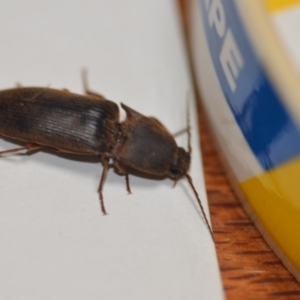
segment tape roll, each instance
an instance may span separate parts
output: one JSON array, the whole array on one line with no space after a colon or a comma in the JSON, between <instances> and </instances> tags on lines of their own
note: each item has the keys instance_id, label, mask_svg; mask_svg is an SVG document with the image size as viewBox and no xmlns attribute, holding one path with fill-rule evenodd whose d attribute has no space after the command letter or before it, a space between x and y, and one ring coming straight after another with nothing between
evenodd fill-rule
<instances>
[{"instance_id":1,"label":"tape roll","mask_svg":"<svg viewBox=\"0 0 300 300\"><path fill-rule=\"evenodd\" d=\"M298 48L292 30L294 21L300 17L300 1L292 0L288 1L252 0L236 1L194 0L191 6L190 12L192 49L197 78L204 105L223 154L232 170L238 186L240 197L245 207L267 241L293 274L300 282L300 111L300 85L298 73L300 60L294 47Z\"/></svg>"}]
</instances>

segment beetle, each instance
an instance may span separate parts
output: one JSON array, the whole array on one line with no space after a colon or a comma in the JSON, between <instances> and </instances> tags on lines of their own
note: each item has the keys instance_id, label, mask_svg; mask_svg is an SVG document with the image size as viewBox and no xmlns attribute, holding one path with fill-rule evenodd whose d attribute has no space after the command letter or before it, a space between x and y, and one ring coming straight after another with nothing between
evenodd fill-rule
<instances>
[{"instance_id":1,"label":"beetle","mask_svg":"<svg viewBox=\"0 0 300 300\"><path fill-rule=\"evenodd\" d=\"M119 109L117 104L108 100L103 96L92 91L88 87L86 70L82 73L85 95L74 94L66 90L58 90L47 87L19 87L0 91L0 135L26 142L25 146L0 152L0 156L3 156L25 150L29 152L45 147L54 149L60 152L99 156L103 165L103 169L98 190L102 213L106 214L103 195L102 191L110 160L121 175L125 175L127 192L131 193L128 174L131 169L147 174L164 178L169 177L176 183L181 177L186 177L195 194L206 223L212 236L212 231L210 227L199 197L188 171L191 159L190 130L188 130L189 140L189 151L177 146L174 138L158 120L152 117L147 117L143 115L122 103L121 107L126 111L126 118L123 122L119 122Z\"/></svg>"}]
</instances>

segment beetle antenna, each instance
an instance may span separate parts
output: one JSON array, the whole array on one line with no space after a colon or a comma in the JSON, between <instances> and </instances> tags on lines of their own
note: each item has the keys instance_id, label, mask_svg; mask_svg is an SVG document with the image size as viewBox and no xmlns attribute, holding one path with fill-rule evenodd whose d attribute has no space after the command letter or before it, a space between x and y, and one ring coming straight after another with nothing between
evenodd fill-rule
<instances>
[{"instance_id":1,"label":"beetle antenna","mask_svg":"<svg viewBox=\"0 0 300 300\"><path fill-rule=\"evenodd\" d=\"M193 184L192 177L188 174L186 173L185 175L196 197L203 216L205 220L205 222L208 228L210 233L213 240L214 242L213 232L211 227L209 223L205 212L203 207L199 196L198 193ZM190 107L191 97L192 95L190 89L187 93L187 123L188 143L188 152L190 155L192 151L191 142L191 137L190 114Z\"/></svg>"},{"instance_id":2,"label":"beetle antenna","mask_svg":"<svg viewBox=\"0 0 300 300\"><path fill-rule=\"evenodd\" d=\"M200 208L204 218L207 226L209 230L213 240L214 242L214 239L212 229L209 223L207 218L203 207L199 196L198 193L195 188L193 184L193 182L191 176L189 174L185 174L186 177L196 197Z\"/></svg>"}]
</instances>

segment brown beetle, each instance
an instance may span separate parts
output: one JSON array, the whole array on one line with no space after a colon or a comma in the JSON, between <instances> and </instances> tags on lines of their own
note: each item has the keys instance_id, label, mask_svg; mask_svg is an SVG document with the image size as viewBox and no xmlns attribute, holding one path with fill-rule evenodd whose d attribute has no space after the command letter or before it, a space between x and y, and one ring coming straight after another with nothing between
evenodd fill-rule
<instances>
[{"instance_id":1,"label":"brown beetle","mask_svg":"<svg viewBox=\"0 0 300 300\"><path fill-rule=\"evenodd\" d=\"M112 160L119 173L125 175L127 192L131 193L128 178L128 168L144 173L160 177L168 177L176 181L182 177L186 177L195 194L210 232L212 232L197 193L193 185L191 177L187 174L190 164L190 145L188 152L177 145L174 138L156 118L146 117L125 105L120 104L128 116L123 122L119 123L119 110L117 104L106 99L102 96L90 91L87 85L86 74L82 73L86 96L72 93L66 90L57 90L49 88L21 87L0 91L0 134L12 138L26 142L26 146L0 152L0 156L18 152L24 150L31 151L46 147L52 148L58 151L86 155L98 155L103 165L103 170L98 190L99 194L102 212L106 215L102 191L110 160Z\"/></svg>"}]
</instances>

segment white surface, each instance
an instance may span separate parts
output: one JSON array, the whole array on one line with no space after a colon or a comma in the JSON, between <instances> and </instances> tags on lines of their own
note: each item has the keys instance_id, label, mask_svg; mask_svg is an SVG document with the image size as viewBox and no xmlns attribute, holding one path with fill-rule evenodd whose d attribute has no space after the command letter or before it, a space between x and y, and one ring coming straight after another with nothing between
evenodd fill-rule
<instances>
[{"instance_id":1,"label":"white surface","mask_svg":"<svg viewBox=\"0 0 300 300\"><path fill-rule=\"evenodd\" d=\"M110 170L104 189L105 201L109 216L102 217L96 191L102 169L100 163L74 159L45 152L40 152L30 156L14 156L0 159L0 299L186 299L222 299L223 295L214 247L210 236L191 190L185 180L181 180L173 190L171 180L157 181L130 176L133 195L127 196L123 178ZM90 85L93 90L98 91L118 103L123 102L144 114L156 116L174 133L186 126L186 96L190 83L174 1L147 1L76 1L47 1L9 1L0 3L0 66L0 88L8 88L19 82L26 86L49 86L56 88L67 88L75 92L81 92L80 71L82 67L88 67ZM191 174L206 210L207 206L196 128L195 115L192 114L192 132L193 152ZM0 149L8 149L17 146L0 139ZM186 146L186 136L181 136L178 140L179 145Z\"/></svg>"}]
</instances>

